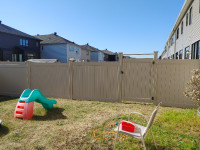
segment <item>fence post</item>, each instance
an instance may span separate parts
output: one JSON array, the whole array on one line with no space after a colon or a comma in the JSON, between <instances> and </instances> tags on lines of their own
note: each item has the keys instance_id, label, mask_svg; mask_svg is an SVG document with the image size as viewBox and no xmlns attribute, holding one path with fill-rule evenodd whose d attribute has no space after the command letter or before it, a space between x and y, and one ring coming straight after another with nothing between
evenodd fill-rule
<instances>
[{"instance_id":1,"label":"fence post","mask_svg":"<svg viewBox=\"0 0 200 150\"><path fill-rule=\"evenodd\" d=\"M154 51L154 60L157 60L158 58L158 51Z\"/></svg>"},{"instance_id":2,"label":"fence post","mask_svg":"<svg viewBox=\"0 0 200 150\"><path fill-rule=\"evenodd\" d=\"M118 56L119 58L119 102L122 102L123 98L123 54L121 51Z\"/></svg>"},{"instance_id":3,"label":"fence post","mask_svg":"<svg viewBox=\"0 0 200 150\"><path fill-rule=\"evenodd\" d=\"M31 62L28 62L28 88L31 89Z\"/></svg>"},{"instance_id":4,"label":"fence post","mask_svg":"<svg viewBox=\"0 0 200 150\"><path fill-rule=\"evenodd\" d=\"M153 100L153 104L156 105L158 104L157 93L157 80L158 76L157 71L157 65L158 61L157 63L158 57L158 51L154 51L154 58L153 73L153 81L154 85L153 83L154 89L153 87L154 90L153 95L154 99Z\"/></svg>"},{"instance_id":5,"label":"fence post","mask_svg":"<svg viewBox=\"0 0 200 150\"><path fill-rule=\"evenodd\" d=\"M70 79L70 99L73 99L73 61L69 61L69 65Z\"/></svg>"}]
</instances>

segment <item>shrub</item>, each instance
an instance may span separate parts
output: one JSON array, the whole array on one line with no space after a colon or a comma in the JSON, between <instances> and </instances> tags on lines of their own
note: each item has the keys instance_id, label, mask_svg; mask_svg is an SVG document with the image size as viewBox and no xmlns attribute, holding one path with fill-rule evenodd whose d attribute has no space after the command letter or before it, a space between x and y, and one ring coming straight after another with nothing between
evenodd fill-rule
<instances>
[{"instance_id":1,"label":"shrub","mask_svg":"<svg viewBox=\"0 0 200 150\"><path fill-rule=\"evenodd\" d=\"M192 77L188 83L187 82L188 86L185 91L185 95L186 97L190 97L192 100L193 101L197 104L198 108L200 108L200 69L195 69L197 70L193 70L193 74L194 73Z\"/></svg>"}]
</instances>

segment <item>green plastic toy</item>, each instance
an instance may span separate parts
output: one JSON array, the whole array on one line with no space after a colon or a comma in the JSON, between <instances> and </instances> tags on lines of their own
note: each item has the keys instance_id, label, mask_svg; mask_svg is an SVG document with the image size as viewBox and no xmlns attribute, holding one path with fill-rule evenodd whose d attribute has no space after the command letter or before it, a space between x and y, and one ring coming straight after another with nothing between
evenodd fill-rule
<instances>
[{"instance_id":1,"label":"green plastic toy","mask_svg":"<svg viewBox=\"0 0 200 150\"><path fill-rule=\"evenodd\" d=\"M24 90L24 91L19 99L19 102L24 101L26 102L24 103L29 103L34 101L42 104L42 106L46 109L51 109L53 108L53 104L56 104L57 102L56 100L52 100L45 98L41 92L39 92L41 91L37 89L31 90L32 89L28 89Z\"/></svg>"}]
</instances>

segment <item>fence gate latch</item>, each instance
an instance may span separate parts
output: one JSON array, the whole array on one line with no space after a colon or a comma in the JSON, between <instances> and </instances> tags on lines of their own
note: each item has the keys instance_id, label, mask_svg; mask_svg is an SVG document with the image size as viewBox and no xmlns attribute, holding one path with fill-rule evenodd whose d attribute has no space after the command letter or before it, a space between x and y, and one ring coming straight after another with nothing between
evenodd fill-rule
<instances>
[{"instance_id":1,"label":"fence gate latch","mask_svg":"<svg viewBox=\"0 0 200 150\"><path fill-rule=\"evenodd\" d=\"M152 64L155 64L155 61L153 61Z\"/></svg>"},{"instance_id":2,"label":"fence gate latch","mask_svg":"<svg viewBox=\"0 0 200 150\"><path fill-rule=\"evenodd\" d=\"M154 97L152 97L152 100L154 100Z\"/></svg>"}]
</instances>

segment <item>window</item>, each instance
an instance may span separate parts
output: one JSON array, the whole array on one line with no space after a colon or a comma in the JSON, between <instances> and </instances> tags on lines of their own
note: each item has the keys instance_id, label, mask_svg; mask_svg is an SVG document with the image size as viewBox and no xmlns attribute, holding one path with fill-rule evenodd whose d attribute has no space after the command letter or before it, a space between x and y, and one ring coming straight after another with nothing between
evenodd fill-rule
<instances>
[{"instance_id":1,"label":"window","mask_svg":"<svg viewBox=\"0 0 200 150\"><path fill-rule=\"evenodd\" d=\"M28 40L26 40L26 46L28 46Z\"/></svg>"},{"instance_id":2,"label":"window","mask_svg":"<svg viewBox=\"0 0 200 150\"><path fill-rule=\"evenodd\" d=\"M28 40L22 39L20 39L20 46L28 46Z\"/></svg>"},{"instance_id":3,"label":"window","mask_svg":"<svg viewBox=\"0 0 200 150\"><path fill-rule=\"evenodd\" d=\"M178 59L178 52L176 52L176 59Z\"/></svg>"},{"instance_id":4,"label":"window","mask_svg":"<svg viewBox=\"0 0 200 150\"><path fill-rule=\"evenodd\" d=\"M24 40L23 38L23 46L25 46L26 42L25 38Z\"/></svg>"},{"instance_id":5,"label":"window","mask_svg":"<svg viewBox=\"0 0 200 150\"><path fill-rule=\"evenodd\" d=\"M43 46L41 46L42 51L43 50Z\"/></svg>"},{"instance_id":6,"label":"window","mask_svg":"<svg viewBox=\"0 0 200 150\"><path fill-rule=\"evenodd\" d=\"M178 40L179 36L179 27L177 30L177 36L176 36Z\"/></svg>"},{"instance_id":7,"label":"window","mask_svg":"<svg viewBox=\"0 0 200 150\"><path fill-rule=\"evenodd\" d=\"M180 50L179 53L179 59L182 59L183 51L184 50Z\"/></svg>"},{"instance_id":8,"label":"window","mask_svg":"<svg viewBox=\"0 0 200 150\"><path fill-rule=\"evenodd\" d=\"M89 55L89 51L86 51L86 55Z\"/></svg>"},{"instance_id":9,"label":"window","mask_svg":"<svg viewBox=\"0 0 200 150\"><path fill-rule=\"evenodd\" d=\"M78 49L80 48L76 48L76 53L79 53L80 50Z\"/></svg>"},{"instance_id":10,"label":"window","mask_svg":"<svg viewBox=\"0 0 200 150\"><path fill-rule=\"evenodd\" d=\"M199 45L200 41L197 41L199 42L194 42L196 43L192 44L191 55L191 59L199 59Z\"/></svg>"},{"instance_id":11,"label":"window","mask_svg":"<svg viewBox=\"0 0 200 150\"><path fill-rule=\"evenodd\" d=\"M183 58L188 59L189 59L189 51L190 47L189 46L185 48L185 57Z\"/></svg>"},{"instance_id":12,"label":"window","mask_svg":"<svg viewBox=\"0 0 200 150\"><path fill-rule=\"evenodd\" d=\"M19 61L22 62L23 60L23 55L21 54L19 54Z\"/></svg>"},{"instance_id":13,"label":"window","mask_svg":"<svg viewBox=\"0 0 200 150\"><path fill-rule=\"evenodd\" d=\"M182 20L181 27L181 34L183 34L183 22Z\"/></svg>"},{"instance_id":14,"label":"window","mask_svg":"<svg viewBox=\"0 0 200 150\"><path fill-rule=\"evenodd\" d=\"M24 45L23 44L23 39L20 39L20 46Z\"/></svg>"},{"instance_id":15,"label":"window","mask_svg":"<svg viewBox=\"0 0 200 150\"><path fill-rule=\"evenodd\" d=\"M70 51L74 51L74 46L70 46L69 49Z\"/></svg>"},{"instance_id":16,"label":"window","mask_svg":"<svg viewBox=\"0 0 200 150\"><path fill-rule=\"evenodd\" d=\"M39 45L38 41L37 43L36 41L36 47L40 46Z\"/></svg>"},{"instance_id":17,"label":"window","mask_svg":"<svg viewBox=\"0 0 200 150\"><path fill-rule=\"evenodd\" d=\"M189 17L189 25L193 24L192 23L192 7L190 8Z\"/></svg>"},{"instance_id":18,"label":"window","mask_svg":"<svg viewBox=\"0 0 200 150\"><path fill-rule=\"evenodd\" d=\"M12 54L12 61L16 62L17 60L17 54Z\"/></svg>"},{"instance_id":19,"label":"window","mask_svg":"<svg viewBox=\"0 0 200 150\"><path fill-rule=\"evenodd\" d=\"M173 43L175 43L175 34L173 34Z\"/></svg>"},{"instance_id":20,"label":"window","mask_svg":"<svg viewBox=\"0 0 200 150\"><path fill-rule=\"evenodd\" d=\"M188 26L188 12L186 15L186 26Z\"/></svg>"}]
</instances>

